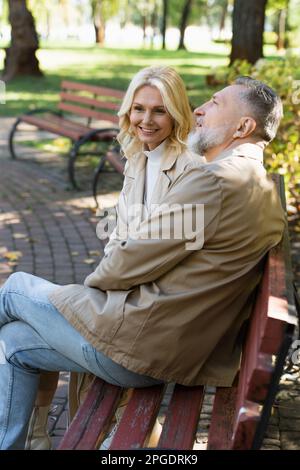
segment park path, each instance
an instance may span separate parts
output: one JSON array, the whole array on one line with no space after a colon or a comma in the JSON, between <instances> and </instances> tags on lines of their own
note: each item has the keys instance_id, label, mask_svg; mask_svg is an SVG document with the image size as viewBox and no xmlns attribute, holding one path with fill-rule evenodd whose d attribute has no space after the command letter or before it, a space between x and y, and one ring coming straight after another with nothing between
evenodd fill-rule
<instances>
[{"instance_id":1,"label":"park path","mask_svg":"<svg viewBox=\"0 0 300 470\"><path fill-rule=\"evenodd\" d=\"M94 204L89 191L83 192L66 191L67 186L65 176L62 170L65 166L65 160L59 157L41 159L41 153L36 153L35 157L29 160L10 161L7 146L7 135L13 119L1 119L0 134L0 286L13 271L25 271L45 278L58 284L81 283L97 264L103 253L103 243L96 237L95 227L99 219L93 210ZM300 449L300 383L299 366L295 367L283 376L264 443L264 448L273 450ZM57 447L67 427L67 389L68 373L61 373L59 385L49 416L48 422L53 448ZM213 388L205 398L203 410L199 424L196 448L205 448L209 418L212 410ZM300 286L300 261L299 257L300 239L300 219L293 215L291 219L291 233L292 249L297 285ZM108 187L107 194L102 196L103 207L114 205L118 193L114 187ZM170 396L170 390L164 399L166 404ZM31 138L36 138L35 133L31 133Z\"/></svg>"},{"instance_id":2,"label":"park path","mask_svg":"<svg viewBox=\"0 0 300 470\"><path fill-rule=\"evenodd\" d=\"M99 219L92 210L94 203L90 195L90 191L77 193L66 191L66 183L61 174L61 168L66 162L56 158L56 172L52 161L48 165L38 163L39 159L13 161L9 159L9 153L7 147L7 133L12 121L6 118L2 123L0 135L0 286L14 270L31 273L58 284L82 283L87 275L96 267L103 253L103 243L96 237L95 227ZM53 447L56 448L67 426L67 391L68 373L62 373L48 421ZM112 192L108 199L108 205L113 205L117 195ZM28 153L28 149L22 149L23 153ZM30 137L35 138L34 133Z\"/></svg>"}]
</instances>

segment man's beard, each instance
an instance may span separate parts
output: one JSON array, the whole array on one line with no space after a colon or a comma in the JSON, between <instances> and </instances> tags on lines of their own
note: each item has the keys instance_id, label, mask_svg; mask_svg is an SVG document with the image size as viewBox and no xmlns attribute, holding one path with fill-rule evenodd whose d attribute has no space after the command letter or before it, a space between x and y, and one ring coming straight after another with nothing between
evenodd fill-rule
<instances>
[{"instance_id":1,"label":"man's beard","mask_svg":"<svg viewBox=\"0 0 300 470\"><path fill-rule=\"evenodd\" d=\"M188 139L188 146L190 150L200 155L204 155L209 150L220 145L225 142L226 137L228 130L228 126L221 126L207 129L202 128L198 128L190 132Z\"/></svg>"}]
</instances>

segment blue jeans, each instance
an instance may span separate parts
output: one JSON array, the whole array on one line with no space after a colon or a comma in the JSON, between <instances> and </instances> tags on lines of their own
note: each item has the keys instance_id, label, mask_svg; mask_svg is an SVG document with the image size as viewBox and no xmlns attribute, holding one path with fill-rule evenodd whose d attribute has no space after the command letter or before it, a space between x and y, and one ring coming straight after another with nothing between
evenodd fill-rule
<instances>
[{"instance_id":1,"label":"blue jeans","mask_svg":"<svg viewBox=\"0 0 300 470\"><path fill-rule=\"evenodd\" d=\"M45 280L26 273L19 272L11 275L0 290L0 449L24 449L29 419L32 412L39 384L39 375L41 370L58 371L90 372L112 384L127 387L145 387L160 383L158 380L131 372L96 350L60 313L48 300L48 293L57 286Z\"/></svg>"}]
</instances>

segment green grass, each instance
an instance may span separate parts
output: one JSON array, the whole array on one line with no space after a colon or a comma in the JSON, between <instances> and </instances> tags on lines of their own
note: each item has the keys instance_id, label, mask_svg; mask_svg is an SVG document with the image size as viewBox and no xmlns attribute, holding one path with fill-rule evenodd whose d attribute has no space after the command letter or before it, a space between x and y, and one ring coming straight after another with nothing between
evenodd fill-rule
<instances>
[{"instance_id":1,"label":"green grass","mask_svg":"<svg viewBox=\"0 0 300 470\"><path fill-rule=\"evenodd\" d=\"M199 105L209 97L212 92L206 85L205 76L214 68L228 64L230 45L221 43L210 43L203 45L203 52L194 52L170 50L129 49L101 48L97 46L90 46L69 41L64 43L43 43L37 53L41 69L44 73L44 77L20 77L13 80L6 85L6 104L0 105L0 116L16 116L28 110L41 107L54 108L58 100L58 93L62 79L80 81L101 86L108 86L113 88L125 90L133 75L140 69L147 66L156 64L172 66L180 73L186 84L192 106ZM265 46L264 53L268 58L276 51L273 46ZM4 49L0 50L0 71L3 67L4 59ZM8 44L1 43L2 47L8 47Z\"/></svg>"},{"instance_id":2,"label":"green grass","mask_svg":"<svg viewBox=\"0 0 300 470\"><path fill-rule=\"evenodd\" d=\"M125 90L133 75L140 69L147 66L157 64L172 66L179 72L186 84L192 105L196 106L208 97L211 92L205 84L205 76L211 68L227 64L228 60L225 47L216 52L212 51L197 53L182 51L170 51L136 50L99 48L100 47L67 47L61 48L45 47L36 52L44 74L43 78L29 77L22 77L14 79L6 85L6 104L0 107L0 116L16 116L29 109L40 107L54 108L58 100L58 94L61 80L66 79L80 81L101 86L108 86L113 88ZM0 53L0 68L3 64L4 53Z\"/></svg>"},{"instance_id":3,"label":"green grass","mask_svg":"<svg viewBox=\"0 0 300 470\"><path fill-rule=\"evenodd\" d=\"M60 138L52 139L30 140L22 140L22 146L33 148L39 150L52 152L57 153L67 153L70 149L70 140L62 137Z\"/></svg>"},{"instance_id":4,"label":"green grass","mask_svg":"<svg viewBox=\"0 0 300 470\"><path fill-rule=\"evenodd\" d=\"M209 97L213 91L206 86L205 77L212 68L228 65L229 46L222 44L212 44L205 46L205 51L200 52L148 50L144 49L126 49L100 48L96 46L75 45L66 43L59 48L57 44L43 45L37 53L41 69L44 73L44 77L19 77L6 84L6 104L0 105L0 116L16 116L30 109L42 107L55 108L57 102L60 84L63 79L79 81L92 84L125 90L134 74L141 68L155 64L172 66L179 72L186 85L192 106L199 105ZM0 69L3 68L4 56L4 51L0 49ZM269 48L265 54L270 55L274 50Z\"/></svg>"}]
</instances>

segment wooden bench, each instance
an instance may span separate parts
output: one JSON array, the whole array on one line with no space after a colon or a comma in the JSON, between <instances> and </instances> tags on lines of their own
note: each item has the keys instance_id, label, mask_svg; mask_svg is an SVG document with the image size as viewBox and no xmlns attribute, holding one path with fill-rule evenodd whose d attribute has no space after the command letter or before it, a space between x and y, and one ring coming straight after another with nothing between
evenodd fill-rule
<instances>
[{"instance_id":1,"label":"wooden bench","mask_svg":"<svg viewBox=\"0 0 300 470\"><path fill-rule=\"evenodd\" d=\"M123 174L124 169L126 161L126 159L122 157L121 152L120 146L117 142L112 145L102 157L97 168L95 169L92 185L92 189L93 195L95 202L96 207L99 206L97 198L97 192L99 176L103 170L106 161L108 161L113 168L119 173Z\"/></svg>"},{"instance_id":2,"label":"wooden bench","mask_svg":"<svg viewBox=\"0 0 300 470\"><path fill-rule=\"evenodd\" d=\"M18 118L12 128L9 137L9 147L12 159L17 159L14 143L14 138L20 123L24 123L32 125L41 130L71 139L72 145L69 153L68 168L68 172L70 180L74 188L78 187L75 177L74 165L81 147L88 142L114 142L118 131L118 117L116 112L125 93L122 91L80 83L68 81L62 81L60 95L60 100L57 106L57 110L41 109L36 109L29 111ZM90 155L95 154L100 156L100 171L103 167L106 159L105 154L101 154L93 152L86 152ZM115 160L110 163L119 171L121 158L119 154L118 162L115 166ZM101 166L102 159L103 165Z\"/></svg>"},{"instance_id":3,"label":"wooden bench","mask_svg":"<svg viewBox=\"0 0 300 470\"><path fill-rule=\"evenodd\" d=\"M260 449L265 432L278 385L293 336L296 323L296 315L292 287L291 271L287 230L282 244L271 250L266 259L262 280L257 291L255 305L248 323L247 335L243 345L241 367L233 386L227 388L217 387L212 411L207 449ZM110 425L120 401L122 389L95 378L86 398L80 407L63 439L59 449L97 449ZM188 387L176 384L166 414L157 449L187 450L193 448L205 390L203 386ZM114 450L125 450L147 448L147 441L156 419L165 391L165 385L141 389L134 389L122 417L109 449ZM284 190L281 179L280 191L282 196ZM275 177L277 184L281 178Z\"/></svg>"}]
</instances>

